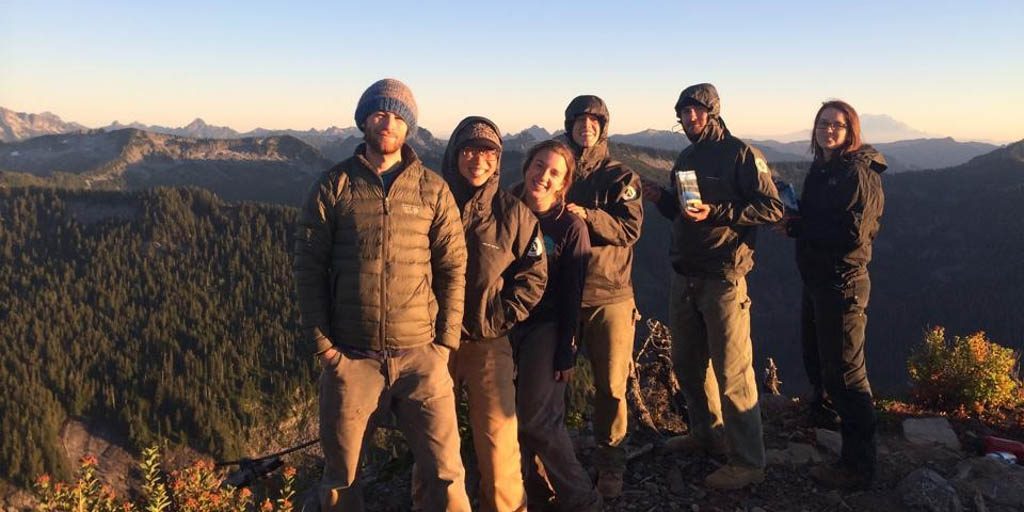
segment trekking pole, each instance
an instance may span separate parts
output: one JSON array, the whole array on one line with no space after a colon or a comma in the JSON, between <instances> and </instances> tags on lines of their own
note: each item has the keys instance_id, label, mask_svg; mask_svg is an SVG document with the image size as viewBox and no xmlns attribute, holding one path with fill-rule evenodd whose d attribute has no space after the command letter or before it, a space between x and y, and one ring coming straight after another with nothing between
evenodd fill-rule
<instances>
[{"instance_id":1,"label":"trekking pole","mask_svg":"<svg viewBox=\"0 0 1024 512\"><path fill-rule=\"evenodd\" d=\"M245 488L257 480L266 476L283 465L282 456L304 449L319 442L319 438L292 447L288 448L279 452L253 459L245 458L233 461L228 461L216 463L215 467L239 466L239 469L229 474L221 483L221 487Z\"/></svg>"}]
</instances>

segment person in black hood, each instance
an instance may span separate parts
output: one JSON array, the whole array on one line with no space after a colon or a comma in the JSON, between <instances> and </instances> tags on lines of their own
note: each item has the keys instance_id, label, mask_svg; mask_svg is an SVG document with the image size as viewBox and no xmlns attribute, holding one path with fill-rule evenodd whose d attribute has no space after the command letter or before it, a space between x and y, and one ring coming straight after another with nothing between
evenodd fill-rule
<instances>
[{"instance_id":1,"label":"person in black hood","mask_svg":"<svg viewBox=\"0 0 1024 512\"><path fill-rule=\"evenodd\" d=\"M813 161L805 180L799 207L799 217L790 218L783 224L787 233L796 238L798 266L803 282L801 321L804 365L814 390L812 417L821 418L833 407L839 418L843 444L839 465L813 467L810 475L823 484L844 488L862 488L868 486L874 477L876 459L875 416L865 362L866 309L870 291L870 281L867 269L884 204L880 174L888 168L884 157L870 146L862 143L859 116L851 105L834 99L823 104L815 116L812 139Z\"/></svg>"},{"instance_id":2,"label":"person in black hood","mask_svg":"<svg viewBox=\"0 0 1024 512\"><path fill-rule=\"evenodd\" d=\"M764 481L765 453L756 381L752 365L753 354L750 333L750 299L747 293L746 275L752 268L757 225L777 223L784 211L766 162L759 151L731 135L720 115L720 100L714 85L703 83L684 88L674 108L691 144L681 152L672 171L671 192L645 182L645 194L665 217L673 220L673 240L670 256L674 270L670 300L674 368L686 401L691 425L691 434L670 439L666 445L668 451L726 453L729 463L707 476L705 483L712 488L735 489ZM676 183L688 176L699 184L700 201L683 201Z\"/></svg>"},{"instance_id":3,"label":"person in black hood","mask_svg":"<svg viewBox=\"0 0 1024 512\"><path fill-rule=\"evenodd\" d=\"M543 296L547 280L547 264L544 244L537 217L516 197L498 187L502 143L497 126L487 118L472 116L462 120L452 133L442 163L442 174L452 191L461 213L467 246L466 303L460 347L453 353L450 366L456 387L465 387L469 403L469 418L480 476L480 510L499 512L525 510L526 500L522 477L517 426L513 352L508 335L512 328L527 317Z\"/></svg>"},{"instance_id":4,"label":"person in black hood","mask_svg":"<svg viewBox=\"0 0 1024 512\"><path fill-rule=\"evenodd\" d=\"M573 99L565 110L565 144L573 151L577 161L573 174L573 182L568 192L566 209L587 223L592 250L583 292L579 335L594 372L595 398L593 423L598 447L594 454L594 464L598 470L598 489L605 498L618 497L621 493L626 458L623 446L627 431L626 387L632 359L636 321L639 317L635 304L631 275L634 245L640 237L643 215L639 176L627 167L609 158L608 147L609 113L604 101L596 96L584 95Z\"/></svg>"}]
</instances>

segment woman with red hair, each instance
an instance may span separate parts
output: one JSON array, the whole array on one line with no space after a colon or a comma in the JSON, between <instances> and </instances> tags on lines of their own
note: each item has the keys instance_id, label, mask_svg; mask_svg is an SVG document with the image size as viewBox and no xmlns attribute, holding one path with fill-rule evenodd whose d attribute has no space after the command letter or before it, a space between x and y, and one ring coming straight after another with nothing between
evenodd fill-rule
<instances>
[{"instance_id":1,"label":"woman with red hair","mask_svg":"<svg viewBox=\"0 0 1024 512\"><path fill-rule=\"evenodd\" d=\"M837 413L843 442L841 457L838 465L817 467L811 470L812 477L829 487L862 488L869 486L874 476L876 463L875 416L865 362L865 331L870 282L867 266L871 259L873 241L878 231L884 200L880 175L887 167L884 156L862 141L859 117L854 108L842 100L824 102L814 118L811 146L814 158L805 180L799 207L799 216L786 221L786 233L796 238L798 267L803 281L801 323L804 365L814 390L811 415L819 421Z\"/></svg>"}]
</instances>

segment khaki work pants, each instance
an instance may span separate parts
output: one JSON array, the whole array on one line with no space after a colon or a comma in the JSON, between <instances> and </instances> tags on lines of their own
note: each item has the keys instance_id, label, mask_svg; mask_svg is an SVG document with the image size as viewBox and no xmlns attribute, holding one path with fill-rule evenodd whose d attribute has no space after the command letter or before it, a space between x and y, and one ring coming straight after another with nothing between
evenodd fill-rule
<instances>
[{"instance_id":1,"label":"khaki work pants","mask_svg":"<svg viewBox=\"0 0 1024 512\"><path fill-rule=\"evenodd\" d=\"M592 420L597 448L594 453L593 463L599 471L624 472L626 465L626 453L622 445L627 432L628 413L626 395L628 378L631 368L634 345L635 325L638 315L633 298L619 303L581 308L580 339L586 350L592 367L595 389L594 415Z\"/></svg>"},{"instance_id":2,"label":"khaki work pants","mask_svg":"<svg viewBox=\"0 0 1024 512\"><path fill-rule=\"evenodd\" d=\"M688 407L692 435L709 442L723 430L729 451L729 464L761 469L765 466L764 444L756 381L753 366L752 344L750 336L750 302L744 277L734 279L689 277L673 274L670 307L673 337L672 351L674 368ZM708 373L709 362L713 371Z\"/></svg>"},{"instance_id":3,"label":"khaki work pants","mask_svg":"<svg viewBox=\"0 0 1024 512\"><path fill-rule=\"evenodd\" d=\"M424 507L428 511L470 511L470 506L465 489L452 381L447 368L450 349L432 343L417 347L381 353L381 359L350 356L340 351L336 360L324 366L320 379L320 437L325 459L324 473L319 488L321 511L361 511L365 509L362 491L359 484L360 455L374 428L370 421L375 412L389 410L394 413L416 461Z\"/></svg>"},{"instance_id":4,"label":"khaki work pants","mask_svg":"<svg viewBox=\"0 0 1024 512\"><path fill-rule=\"evenodd\" d=\"M513 332L512 338L516 364L517 410L524 475L530 504L542 504L550 497L552 488L563 510L584 512L602 510L602 501L588 475L578 460L565 423L565 394L567 383L554 380L554 359L558 341L557 323L553 321L518 325Z\"/></svg>"},{"instance_id":5,"label":"khaki work pants","mask_svg":"<svg viewBox=\"0 0 1024 512\"><path fill-rule=\"evenodd\" d=\"M526 511L526 498L521 469L516 410L516 395L514 379L514 364L512 348L508 338L502 338L484 341L463 341L451 359L450 369L456 386L466 389L469 405L469 419L480 476L479 507L483 512Z\"/></svg>"}]
</instances>

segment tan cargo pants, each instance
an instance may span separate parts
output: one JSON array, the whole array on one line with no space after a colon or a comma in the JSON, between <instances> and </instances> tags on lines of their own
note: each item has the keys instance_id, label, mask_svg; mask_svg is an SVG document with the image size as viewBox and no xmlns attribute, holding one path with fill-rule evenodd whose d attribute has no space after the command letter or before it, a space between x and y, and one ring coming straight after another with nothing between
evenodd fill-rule
<instances>
[{"instance_id":1,"label":"tan cargo pants","mask_svg":"<svg viewBox=\"0 0 1024 512\"><path fill-rule=\"evenodd\" d=\"M466 389L469 405L469 419L480 476L479 506L481 511L490 512L526 511L526 498L521 469L516 410L516 395L514 379L514 363L512 347L507 336L498 339L483 341L463 341L452 357L450 368L456 386Z\"/></svg>"},{"instance_id":2,"label":"tan cargo pants","mask_svg":"<svg viewBox=\"0 0 1024 512\"><path fill-rule=\"evenodd\" d=\"M628 378L631 368L634 345L635 325L638 316L634 299L614 304L582 308L580 318L580 339L587 352L594 376L595 394L594 414L592 420L597 448L594 453L593 462L598 471L624 472L626 465L626 456L624 448L620 446L624 440L627 432L628 414L626 396Z\"/></svg>"},{"instance_id":3,"label":"tan cargo pants","mask_svg":"<svg viewBox=\"0 0 1024 512\"><path fill-rule=\"evenodd\" d=\"M340 352L335 360L323 366L319 383L320 438L325 460L324 474L318 490L322 511L361 511L365 509L359 481L360 457L363 446L372 435L374 428L370 421L375 412L389 410L393 412L414 456L425 510L467 512L471 509L465 489L452 381L447 368L450 349L432 343L417 347L382 353L381 359L353 356Z\"/></svg>"},{"instance_id":4,"label":"tan cargo pants","mask_svg":"<svg viewBox=\"0 0 1024 512\"><path fill-rule=\"evenodd\" d=\"M752 344L750 336L750 300L747 294L746 280L742 277L735 280L688 277L673 273L670 304L673 338L672 352L674 368L687 404L692 435L709 442L723 430L729 450L729 464L762 469L765 465L764 444L756 381L752 365ZM709 362L713 371L708 373Z\"/></svg>"}]
</instances>

